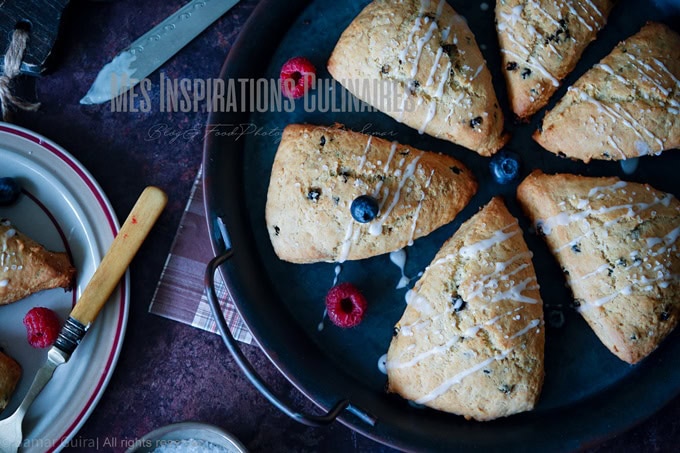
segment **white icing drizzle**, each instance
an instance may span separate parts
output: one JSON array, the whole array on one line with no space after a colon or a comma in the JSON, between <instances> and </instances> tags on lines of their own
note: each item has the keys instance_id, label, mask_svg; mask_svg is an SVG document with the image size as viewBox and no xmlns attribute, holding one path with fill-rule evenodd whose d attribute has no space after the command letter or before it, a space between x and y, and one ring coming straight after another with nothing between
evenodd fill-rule
<instances>
[{"instance_id":1,"label":"white icing drizzle","mask_svg":"<svg viewBox=\"0 0 680 453\"><path fill-rule=\"evenodd\" d=\"M500 51L509 55L518 60L522 61L522 64L540 73L547 78L551 82L553 86L558 87L559 85L559 80L556 78L532 56L530 54L528 49L512 38L510 39L515 42L519 48L525 52L529 57L524 57L510 50L506 49L503 49ZM528 58L528 61L525 60Z\"/></svg>"},{"instance_id":2,"label":"white icing drizzle","mask_svg":"<svg viewBox=\"0 0 680 453\"><path fill-rule=\"evenodd\" d=\"M422 153L417 156L409 163L400 180L397 188L392 199L392 201L385 212L378 215L377 219L372 222L369 226L369 233L375 236L382 234L382 226L385 221L399 201L402 188L403 188L407 181L409 179L413 176L416 170L417 164L422 155Z\"/></svg>"},{"instance_id":3,"label":"white icing drizzle","mask_svg":"<svg viewBox=\"0 0 680 453\"><path fill-rule=\"evenodd\" d=\"M427 80L425 84L426 87L431 86L434 82L434 76L438 67L439 62L441 57L443 54L443 47L440 46L435 56L434 62L433 64Z\"/></svg>"},{"instance_id":4,"label":"white icing drizzle","mask_svg":"<svg viewBox=\"0 0 680 453\"><path fill-rule=\"evenodd\" d=\"M642 130L651 135L651 133L642 125L631 117L632 122L625 118L620 112L620 106L617 102L614 109L600 102L581 90L572 86L567 89L575 93L581 101L586 101L592 103L597 107L598 111L607 115L615 122L620 122L631 129L638 137L644 141L644 138L640 131ZM662 149L664 145L661 143Z\"/></svg>"},{"instance_id":5,"label":"white icing drizzle","mask_svg":"<svg viewBox=\"0 0 680 453\"><path fill-rule=\"evenodd\" d=\"M464 246L460 250L460 255L468 258L472 257L480 252L490 248L497 244L502 242L514 236L520 232L519 228L506 233L505 230L517 226L517 222L514 222L494 232L490 238L478 241L476 243Z\"/></svg>"},{"instance_id":6,"label":"white icing drizzle","mask_svg":"<svg viewBox=\"0 0 680 453\"><path fill-rule=\"evenodd\" d=\"M387 354L384 354L379 358L378 363L378 370L383 374L387 374Z\"/></svg>"},{"instance_id":7,"label":"white icing drizzle","mask_svg":"<svg viewBox=\"0 0 680 453\"><path fill-rule=\"evenodd\" d=\"M618 74L609 66L605 64L599 63L594 66L594 67L599 69L615 77L618 81L627 86L630 86L631 84L629 81Z\"/></svg>"},{"instance_id":8,"label":"white icing drizzle","mask_svg":"<svg viewBox=\"0 0 680 453\"><path fill-rule=\"evenodd\" d=\"M526 290L538 290L538 285L529 286L530 282L536 281L536 278L532 276L525 279L515 285L504 291L498 292L491 298L490 303L496 303L502 300L512 300L521 303L537 304L540 300L523 295L522 292Z\"/></svg>"},{"instance_id":9,"label":"white icing drizzle","mask_svg":"<svg viewBox=\"0 0 680 453\"><path fill-rule=\"evenodd\" d=\"M498 30L503 31L510 26L512 29L521 18L521 14L523 10L523 5L517 5L511 9L510 13L501 12L500 15L503 20L499 22L498 26Z\"/></svg>"},{"instance_id":10,"label":"white icing drizzle","mask_svg":"<svg viewBox=\"0 0 680 453\"><path fill-rule=\"evenodd\" d=\"M9 282L9 280L7 279L4 279L0 280L0 288L3 288L8 286Z\"/></svg>"},{"instance_id":11,"label":"white icing drizzle","mask_svg":"<svg viewBox=\"0 0 680 453\"><path fill-rule=\"evenodd\" d=\"M407 255L405 249L401 249L396 251L390 252L389 257L391 262L396 265L400 269L401 277L395 289L400 289L406 287L410 283L410 279L405 274L405 267Z\"/></svg>"},{"instance_id":12,"label":"white icing drizzle","mask_svg":"<svg viewBox=\"0 0 680 453\"><path fill-rule=\"evenodd\" d=\"M574 279L570 275L567 280L570 285L586 280L603 272L610 268L608 264L602 264L597 268L593 271L583 275L578 278Z\"/></svg>"},{"instance_id":13,"label":"white icing drizzle","mask_svg":"<svg viewBox=\"0 0 680 453\"><path fill-rule=\"evenodd\" d=\"M424 404L435 399L448 391L453 386L461 382L462 379L486 367L495 361L499 361L507 357L512 350L513 349L508 349L475 365L474 366L462 371L447 379L429 393L414 401L419 404Z\"/></svg>"},{"instance_id":14,"label":"white icing drizzle","mask_svg":"<svg viewBox=\"0 0 680 453\"><path fill-rule=\"evenodd\" d=\"M434 117L436 112L437 104L436 100L434 99L430 101L427 114L421 126L418 130L418 133L422 135L424 132L427 126Z\"/></svg>"},{"instance_id":15,"label":"white icing drizzle","mask_svg":"<svg viewBox=\"0 0 680 453\"><path fill-rule=\"evenodd\" d=\"M391 162L396 152L398 144L396 141L393 141L391 145L390 152L388 159L383 169L383 173L388 173ZM377 183L372 195L374 198L378 198L381 189L384 181L381 179Z\"/></svg>"},{"instance_id":16,"label":"white icing drizzle","mask_svg":"<svg viewBox=\"0 0 680 453\"><path fill-rule=\"evenodd\" d=\"M341 247L341 252L337 262L342 263L347 260L351 248L352 242L354 224L354 220L352 218L346 229L346 231Z\"/></svg>"},{"instance_id":17,"label":"white icing drizzle","mask_svg":"<svg viewBox=\"0 0 680 453\"><path fill-rule=\"evenodd\" d=\"M508 39L525 55L521 55L511 50L505 48L500 51L509 55L523 64L541 74L552 83L553 86L559 87L559 80L552 75L538 60L526 46L522 37L513 33L516 23L520 20L523 9L523 5L517 5L511 9L510 14L502 12L500 14L501 19L498 24L498 30L503 31L509 28L507 35ZM534 27L527 28L532 34L536 35L537 33Z\"/></svg>"},{"instance_id":18,"label":"white icing drizzle","mask_svg":"<svg viewBox=\"0 0 680 453\"><path fill-rule=\"evenodd\" d=\"M519 331L515 333L508 338L513 339L514 339L523 335L527 333L540 325L541 321L540 319L534 319L529 322L528 325Z\"/></svg>"},{"instance_id":19,"label":"white icing drizzle","mask_svg":"<svg viewBox=\"0 0 680 453\"><path fill-rule=\"evenodd\" d=\"M591 189L588 193L588 198L591 198L599 192L610 191L615 191L622 188L626 187L627 182L623 181L619 181L611 185L603 186L598 186Z\"/></svg>"},{"instance_id":20,"label":"white icing drizzle","mask_svg":"<svg viewBox=\"0 0 680 453\"><path fill-rule=\"evenodd\" d=\"M663 80L663 75L658 72L651 66L630 53L628 51L625 55L630 59L636 69L640 74L642 79L650 83L661 92L664 96L668 96L670 92L670 89L664 87L659 80Z\"/></svg>"},{"instance_id":21,"label":"white icing drizzle","mask_svg":"<svg viewBox=\"0 0 680 453\"><path fill-rule=\"evenodd\" d=\"M545 235L549 235L555 226L566 226L574 222L586 219L592 215L598 215L621 210L626 210L625 216L631 217L658 204L668 206L672 198L671 194L665 194L663 198L654 197L653 201L649 203L640 202L611 206L604 206L594 210L589 204L585 205L589 209L583 209L572 213L562 212L545 220L540 220L536 222L536 228L540 227ZM617 222L621 221L623 217L618 217L613 220L605 223L604 226L608 227ZM592 230L589 230L578 238L581 238L591 234ZM555 252L563 249L565 245L555 248ZM575 243L572 240L570 244Z\"/></svg>"},{"instance_id":22,"label":"white icing drizzle","mask_svg":"<svg viewBox=\"0 0 680 453\"><path fill-rule=\"evenodd\" d=\"M425 35L418 39L416 43L416 56L413 63L411 73L411 78L415 77L417 73L424 45L432 38L434 32L438 27L436 21L432 21Z\"/></svg>"},{"instance_id":23,"label":"white icing drizzle","mask_svg":"<svg viewBox=\"0 0 680 453\"><path fill-rule=\"evenodd\" d=\"M387 371L388 370L408 368L413 366L425 359L434 355L446 353L451 347L459 341L460 337L458 336L452 336L449 340L442 344L422 352L414 356L409 360L404 362L400 362L396 360L391 360L387 361L386 366Z\"/></svg>"},{"instance_id":24,"label":"white icing drizzle","mask_svg":"<svg viewBox=\"0 0 680 453\"><path fill-rule=\"evenodd\" d=\"M498 288L500 282L507 280L512 276L530 266L528 263L524 263L512 270L511 272L505 273L506 269L517 260L524 259L529 259L533 256L531 252L526 252L517 254L505 262L495 262L495 269L492 273L483 275L472 282L472 288L468 289L464 287L461 288L462 296L467 300L472 300L483 295L488 290L494 290Z\"/></svg>"},{"instance_id":25,"label":"white icing drizzle","mask_svg":"<svg viewBox=\"0 0 680 453\"><path fill-rule=\"evenodd\" d=\"M408 243L409 247L413 244L416 231L416 227L418 219L426 193L426 189L428 189L431 183L432 178L434 174L434 169L431 171L422 191L419 201L414 214L413 219L409 242Z\"/></svg>"},{"instance_id":26,"label":"white icing drizzle","mask_svg":"<svg viewBox=\"0 0 680 453\"><path fill-rule=\"evenodd\" d=\"M366 146L360 159L359 164L357 168L357 173L361 172L366 162L368 153L370 148L371 142L373 136L369 135Z\"/></svg>"}]
</instances>

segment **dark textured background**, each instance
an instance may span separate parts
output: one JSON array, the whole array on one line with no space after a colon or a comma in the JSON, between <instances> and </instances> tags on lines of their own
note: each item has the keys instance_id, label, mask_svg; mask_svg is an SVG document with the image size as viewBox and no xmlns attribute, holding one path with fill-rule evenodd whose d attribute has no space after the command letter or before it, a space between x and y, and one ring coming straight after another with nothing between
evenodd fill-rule
<instances>
[{"instance_id":1,"label":"dark textured background","mask_svg":"<svg viewBox=\"0 0 680 453\"><path fill-rule=\"evenodd\" d=\"M13 122L54 140L80 160L99 182L120 218L125 218L142 188L152 183L162 188L169 194L168 208L131 267L131 308L128 328L121 356L109 386L92 415L74 439L73 446L97 439L102 451L123 451L123 448L103 448L104 443L135 440L149 431L169 423L192 420L212 423L233 433L252 451L385 451L389 450L337 424L321 429L308 428L290 420L275 409L247 382L229 356L217 336L149 314L148 307L201 160L201 130L208 117L205 112L163 113L156 108L147 113L111 112L110 104L83 107L78 103L101 67L128 44L182 5L185 0L163 0L95 2L74 0L66 13L63 31L51 60L50 71L38 79L25 78L20 82L25 94L40 101L43 105L37 113L17 113ZM169 78L209 78L218 76L222 64L242 25L257 4L256 0L244 0L161 68ZM676 398L654 418L588 451L676 451L680 440L680 398ZM286 395L296 404L314 411L314 406L292 389L256 347L243 346L245 353L260 372L280 394ZM157 107L159 71L149 76L154 83L151 91L152 99ZM179 135L169 135L154 139L150 132L160 127ZM71 452L92 450L88 448L66 448Z\"/></svg>"}]
</instances>

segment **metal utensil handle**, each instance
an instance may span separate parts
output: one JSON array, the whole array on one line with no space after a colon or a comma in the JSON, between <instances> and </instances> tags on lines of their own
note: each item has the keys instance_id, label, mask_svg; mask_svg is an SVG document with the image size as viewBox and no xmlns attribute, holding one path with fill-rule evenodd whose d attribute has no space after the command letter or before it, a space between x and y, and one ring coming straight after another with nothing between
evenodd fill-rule
<instances>
[{"instance_id":1,"label":"metal utensil handle","mask_svg":"<svg viewBox=\"0 0 680 453\"><path fill-rule=\"evenodd\" d=\"M263 380L253 367L240 349L235 339L228 328L227 322L221 309L214 285L214 275L218 268L233 255L233 249L229 249L222 255L215 257L208 263L205 276L205 286L212 313L222 338L227 348L248 379L264 397L277 408L293 419L305 425L317 427L328 425L336 419L342 411L346 409L373 427L376 422L375 418L358 408L352 405L345 399L339 401L325 415L311 415L300 412L292 408L275 395L271 389Z\"/></svg>"}]
</instances>

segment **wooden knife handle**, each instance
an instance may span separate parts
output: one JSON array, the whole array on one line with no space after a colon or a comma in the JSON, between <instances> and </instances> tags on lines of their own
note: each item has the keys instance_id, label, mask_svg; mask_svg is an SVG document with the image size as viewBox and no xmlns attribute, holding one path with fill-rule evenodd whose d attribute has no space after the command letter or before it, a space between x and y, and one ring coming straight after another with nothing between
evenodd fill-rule
<instances>
[{"instance_id":1,"label":"wooden knife handle","mask_svg":"<svg viewBox=\"0 0 680 453\"><path fill-rule=\"evenodd\" d=\"M123 276L140 247L163 210L167 202L167 196L163 191L155 187L150 186L145 189L136 203L111 245L71 313L70 317L76 320L86 327L93 322Z\"/></svg>"}]
</instances>

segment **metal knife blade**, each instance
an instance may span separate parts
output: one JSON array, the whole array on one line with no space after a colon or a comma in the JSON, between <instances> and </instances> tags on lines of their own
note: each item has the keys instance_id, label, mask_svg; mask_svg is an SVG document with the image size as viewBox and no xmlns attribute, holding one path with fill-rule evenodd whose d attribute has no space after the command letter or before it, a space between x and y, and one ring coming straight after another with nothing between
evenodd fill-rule
<instances>
[{"instance_id":1,"label":"metal knife blade","mask_svg":"<svg viewBox=\"0 0 680 453\"><path fill-rule=\"evenodd\" d=\"M236 4L239 0L193 0L158 24L120 53L110 62L101 69L89 91L80 101L81 104L101 104L114 98L135 86L140 80L148 76Z\"/></svg>"}]
</instances>

